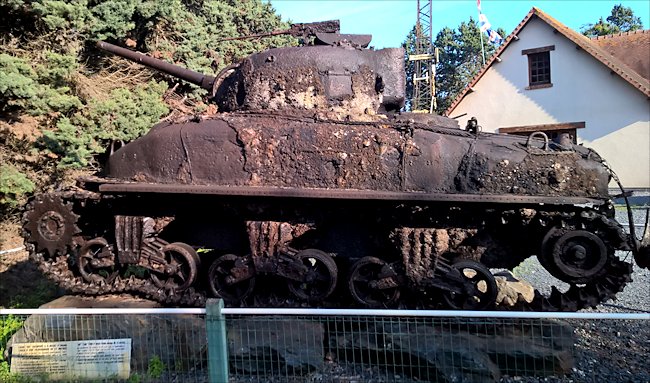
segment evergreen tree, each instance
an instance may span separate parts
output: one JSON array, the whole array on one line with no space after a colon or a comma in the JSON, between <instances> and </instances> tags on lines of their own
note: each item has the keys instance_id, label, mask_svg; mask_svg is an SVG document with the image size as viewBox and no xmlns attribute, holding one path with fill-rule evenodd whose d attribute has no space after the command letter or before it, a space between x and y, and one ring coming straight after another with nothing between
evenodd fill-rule
<instances>
[{"instance_id":1,"label":"evergreen tree","mask_svg":"<svg viewBox=\"0 0 650 383\"><path fill-rule=\"evenodd\" d=\"M614 6L611 12L611 15L607 17L607 21L619 28L621 32L625 32L638 30L643 29L643 25L640 17L635 16L632 9L629 7L624 7L620 4Z\"/></svg>"},{"instance_id":2,"label":"evergreen tree","mask_svg":"<svg viewBox=\"0 0 650 383\"><path fill-rule=\"evenodd\" d=\"M413 61L409 61L408 56L416 53L416 27L414 26L408 34L405 40L402 44L402 46L405 50L405 59L406 81L406 110L414 110L418 109L418 106L413 106L412 101L414 94L413 80L414 76L415 69L415 65Z\"/></svg>"},{"instance_id":3,"label":"evergreen tree","mask_svg":"<svg viewBox=\"0 0 650 383\"><path fill-rule=\"evenodd\" d=\"M472 17L467 21L460 24L457 29L446 27L439 31L433 45L439 49L439 61L436 65L436 90L437 112L441 113L450 106L452 101L464 88L483 66L481 43L481 33L476 21ZM415 51L415 28L409 33L403 45L406 49L407 56ZM412 87L413 65L407 61L407 100L412 97ZM486 35L483 35L483 44L487 60L495 52L498 47L488 42ZM505 37L505 31L499 27L498 33Z\"/></svg>"},{"instance_id":4,"label":"evergreen tree","mask_svg":"<svg viewBox=\"0 0 650 383\"><path fill-rule=\"evenodd\" d=\"M601 36L624 32L633 31L643 29L643 25L640 17L635 16L632 9L629 7L625 7L620 4L613 6L610 16L604 20L602 16L596 24L588 24L582 27L582 33L587 36Z\"/></svg>"}]
</instances>

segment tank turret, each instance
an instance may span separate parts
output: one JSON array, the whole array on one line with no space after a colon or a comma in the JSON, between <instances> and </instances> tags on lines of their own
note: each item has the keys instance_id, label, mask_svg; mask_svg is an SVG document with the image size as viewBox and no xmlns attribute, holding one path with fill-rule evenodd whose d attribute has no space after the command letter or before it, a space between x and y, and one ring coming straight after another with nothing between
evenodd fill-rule
<instances>
[{"instance_id":1,"label":"tank turret","mask_svg":"<svg viewBox=\"0 0 650 383\"><path fill-rule=\"evenodd\" d=\"M300 28L295 28L296 33L313 33L315 43L309 46L276 48L252 55L224 69L216 76L205 75L104 42L98 42L97 47L197 85L209 91L212 99L218 106L220 111L289 111L293 114L297 113L308 114L321 113L338 120L371 120L376 114L388 111L396 111L403 107L405 98L404 65L404 50L400 48L390 48L378 50L366 49L372 36L331 33L332 28L316 27L299 24Z\"/></svg>"}]
</instances>

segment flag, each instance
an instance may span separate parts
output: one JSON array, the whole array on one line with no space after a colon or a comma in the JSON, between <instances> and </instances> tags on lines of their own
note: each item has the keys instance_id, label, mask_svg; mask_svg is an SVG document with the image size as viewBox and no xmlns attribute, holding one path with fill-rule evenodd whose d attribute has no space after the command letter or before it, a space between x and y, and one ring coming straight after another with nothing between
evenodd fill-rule
<instances>
[{"instance_id":1,"label":"flag","mask_svg":"<svg viewBox=\"0 0 650 383\"><path fill-rule=\"evenodd\" d=\"M481 32L485 32L491 29L491 25L485 15L481 13L479 13L479 24L480 30Z\"/></svg>"},{"instance_id":2,"label":"flag","mask_svg":"<svg viewBox=\"0 0 650 383\"><path fill-rule=\"evenodd\" d=\"M488 30L489 42L490 42L496 45L500 45L503 41L503 38L499 35L497 31L493 30Z\"/></svg>"},{"instance_id":3,"label":"flag","mask_svg":"<svg viewBox=\"0 0 650 383\"><path fill-rule=\"evenodd\" d=\"M477 6L479 13L479 27L481 33L486 33L488 37L488 41L494 44L499 45L503 42L503 38L494 30L492 30L492 27L487 18L481 11L481 0L477 0Z\"/></svg>"}]
</instances>

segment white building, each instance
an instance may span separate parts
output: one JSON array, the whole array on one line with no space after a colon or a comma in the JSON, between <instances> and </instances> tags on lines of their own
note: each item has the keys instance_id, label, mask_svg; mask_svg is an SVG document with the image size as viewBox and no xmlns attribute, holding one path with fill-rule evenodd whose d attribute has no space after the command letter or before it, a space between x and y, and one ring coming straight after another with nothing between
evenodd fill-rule
<instances>
[{"instance_id":1,"label":"white building","mask_svg":"<svg viewBox=\"0 0 650 383\"><path fill-rule=\"evenodd\" d=\"M605 159L619 176L624 186L632 188L650 188L650 30L631 32L591 39L572 30L539 9L533 8L484 67L443 114L452 117L468 113L458 120L462 127L470 117L477 117L483 131L527 135L536 131L545 131L551 139L556 133L569 131L577 142L594 149Z\"/></svg>"}]
</instances>

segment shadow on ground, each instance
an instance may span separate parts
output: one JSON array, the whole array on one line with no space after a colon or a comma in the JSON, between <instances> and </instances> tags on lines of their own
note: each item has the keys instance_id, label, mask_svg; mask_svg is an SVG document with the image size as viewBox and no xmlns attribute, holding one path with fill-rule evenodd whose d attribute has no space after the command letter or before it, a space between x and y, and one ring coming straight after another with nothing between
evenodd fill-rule
<instances>
[{"instance_id":1,"label":"shadow on ground","mask_svg":"<svg viewBox=\"0 0 650 383\"><path fill-rule=\"evenodd\" d=\"M0 307L25 308L35 308L56 298L65 294L64 290L60 288L53 282L46 277L33 263L28 260L24 260L13 264L0 273Z\"/></svg>"}]
</instances>

